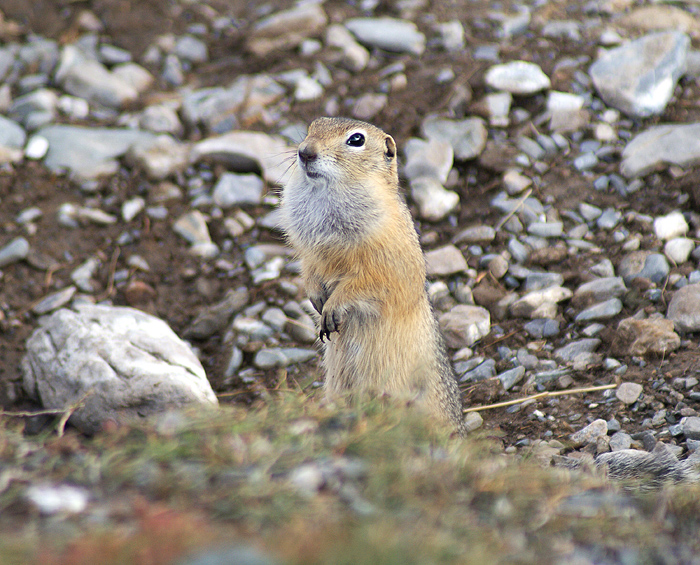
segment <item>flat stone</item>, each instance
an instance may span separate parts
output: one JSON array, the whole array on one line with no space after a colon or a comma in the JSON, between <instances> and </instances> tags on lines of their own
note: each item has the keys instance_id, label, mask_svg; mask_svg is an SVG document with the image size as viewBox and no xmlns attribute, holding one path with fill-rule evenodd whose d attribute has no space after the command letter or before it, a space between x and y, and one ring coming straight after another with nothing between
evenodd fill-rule
<instances>
[{"instance_id":1,"label":"flat stone","mask_svg":"<svg viewBox=\"0 0 700 565\"><path fill-rule=\"evenodd\" d=\"M313 349L285 348L272 348L268 349L262 349L256 353L253 362L255 366L261 369L268 369L278 367L286 367L290 365L304 362L310 360L318 355L317 351Z\"/></svg>"},{"instance_id":2,"label":"flat stone","mask_svg":"<svg viewBox=\"0 0 700 565\"><path fill-rule=\"evenodd\" d=\"M84 180L94 179L115 174L120 166L118 159L126 154L135 143L152 141L155 137L153 133L137 130L73 126L63 125L51 125L40 130L37 134L48 140L49 148L43 164L56 174L68 172L71 176Z\"/></svg>"},{"instance_id":3,"label":"flat stone","mask_svg":"<svg viewBox=\"0 0 700 565\"><path fill-rule=\"evenodd\" d=\"M98 432L105 421L139 418L170 408L193 404L210 407L217 406L218 402L200 363L190 348L175 335L165 322L143 312L129 308L80 304L71 310L62 309L41 320L41 325L27 341L27 353L22 362L24 388L31 398L38 400L46 409L65 410L84 400L73 413L69 421L88 435Z\"/></svg>"},{"instance_id":4,"label":"flat stone","mask_svg":"<svg viewBox=\"0 0 700 565\"><path fill-rule=\"evenodd\" d=\"M684 169L688 169L700 163L700 123L652 126L630 140L622 151L621 173L628 178L641 177L653 171L662 169L670 165L676 165Z\"/></svg>"},{"instance_id":5,"label":"flat stone","mask_svg":"<svg viewBox=\"0 0 700 565\"><path fill-rule=\"evenodd\" d=\"M238 174L226 172L222 174L214 187L213 194L214 202L219 206L225 209L244 204L253 205L257 205L262 202L263 192L265 187L262 178L255 174Z\"/></svg>"},{"instance_id":6,"label":"flat stone","mask_svg":"<svg viewBox=\"0 0 700 565\"><path fill-rule=\"evenodd\" d=\"M76 46L68 45L63 49L60 62L55 74L56 80L66 92L94 103L111 108L120 108L135 101L138 97L139 93L132 85L110 71L99 62L86 56Z\"/></svg>"},{"instance_id":7,"label":"flat stone","mask_svg":"<svg viewBox=\"0 0 700 565\"><path fill-rule=\"evenodd\" d=\"M207 132L222 134L233 130L239 126L239 118L245 119L249 114L256 116L268 107L281 99L286 93L286 89L269 76L262 74L258 74L250 76L244 75L239 77L227 86L205 88L189 91L184 91L182 95L182 116L186 123L193 126L202 125ZM256 131L260 137L266 135ZM261 153L259 158L263 159L265 154ZM279 154L274 154L279 161Z\"/></svg>"},{"instance_id":8,"label":"flat stone","mask_svg":"<svg viewBox=\"0 0 700 565\"><path fill-rule=\"evenodd\" d=\"M538 339L547 338L556 336L560 333L559 323L557 320L542 318L530 321L523 326L523 328L531 338Z\"/></svg>"},{"instance_id":9,"label":"flat stone","mask_svg":"<svg viewBox=\"0 0 700 565\"><path fill-rule=\"evenodd\" d=\"M658 253L652 253L648 251L636 251L624 256L618 267L618 273L628 285L633 280L637 278L646 278L657 284L665 280L669 273L670 269L666 257Z\"/></svg>"},{"instance_id":10,"label":"flat stone","mask_svg":"<svg viewBox=\"0 0 700 565\"><path fill-rule=\"evenodd\" d=\"M695 332L700 330L700 284L690 284L677 290L674 294L670 302L667 310L666 317L674 324L676 329L683 332Z\"/></svg>"},{"instance_id":11,"label":"flat stone","mask_svg":"<svg viewBox=\"0 0 700 565\"><path fill-rule=\"evenodd\" d=\"M680 237L678 238L674 238L667 241L664 247L664 253L668 259L677 265L681 265L690 259L690 255L696 247L695 241L688 238Z\"/></svg>"},{"instance_id":12,"label":"flat stone","mask_svg":"<svg viewBox=\"0 0 700 565\"><path fill-rule=\"evenodd\" d=\"M445 276L463 272L469 267L461 251L453 245L449 245L427 252L425 256L428 276Z\"/></svg>"},{"instance_id":13,"label":"flat stone","mask_svg":"<svg viewBox=\"0 0 700 565\"><path fill-rule=\"evenodd\" d=\"M643 356L648 354L657 355L663 355L680 348L680 337L674 330L674 323L669 319L657 318L643 319L626 318L619 323L612 342L612 349L615 354L621 356Z\"/></svg>"},{"instance_id":14,"label":"flat stone","mask_svg":"<svg viewBox=\"0 0 700 565\"><path fill-rule=\"evenodd\" d=\"M496 233L493 227L485 225L478 225L469 227L459 232L455 237L453 241L455 243L465 243L469 244L489 242L495 240Z\"/></svg>"},{"instance_id":15,"label":"flat stone","mask_svg":"<svg viewBox=\"0 0 700 565\"><path fill-rule=\"evenodd\" d=\"M386 17L380 18L352 18L345 21L344 25L357 39L361 44L382 49L387 51L401 53L410 53L416 55L421 55L425 49L426 39L413 22L409 21Z\"/></svg>"},{"instance_id":16,"label":"flat stone","mask_svg":"<svg viewBox=\"0 0 700 565\"><path fill-rule=\"evenodd\" d=\"M589 73L599 94L607 104L631 116L638 117L646 117L662 113L672 96L677 82L684 72L687 53L690 46L690 38L682 32L673 31L650 34L605 52L590 68Z\"/></svg>"},{"instance_id":17,"label":"flat stone","mask_svg":"<svg viewBox=\"0 0 700 565\"><path fill-rule=\"evenodd\" d=\"M189 243L193 245L205 243L211 243L211 238L205 216L197 210L182 215L173 225L173 230L182 237Z\"/></svg>"},{"instance_id":18,"label":"flat stone","mask_svg":"<svg viewBox=\"0 0 700 565\"><path fill-rule=\"evenodd\" d=\"M190 156L191 148L189 144L177 141L168 135L163 134L156 137L138 141L131 145L126 155L126 161L133 167L143 170L150 180L162 180L181 172L190 164Z\"/></svg>"},{"instance_id":19,"label":"flat stone","mask_svg":"<svg viewBox=\"0 0 700 565\"><path fill-rule=\"evenodd\" d=\"M579 313L575 318L575 322L580 323L609 319L615 316L621 312L623 307L622 302L617 298L613 298L589 307Z\"/></svg>"},{"instance_id":20,"label":"flat stone","mask_svg":"<svg viewBox=\"0 0 700 565\"><path fill-rule=\"evenodd\" d=\"M485 308L477 306L465 305L457 305L448 312L439 316L439 324L448 347L457 349L465 347L469 347L486 335L490 332L490 314Z\"/></svg>"},{"instance_id":21,"label":"flat stone","mask_svg":"<svg viewBox=\"0 0 700 565\"><path fill-rule=\"evenodd\" d=\"M573 447L581 447L597 440L597 438L607 436L607 422L602 419L597 419L587 426L571 435L570 437Z\"/></svg>"},{"instance_id":22,"label":"flat stone","mask_svg":"<svg viewBox=\"0 0 700 565\"><path fill-rule=\"evenodd\" d=\"M438 140L447 142L452 146L455 160L463 161L475 158L484 150L488 135L484 121L480 118L470 118L463 120L453 120L432 117L425 120L420 127L424 136L430 140Z\"/></svg>"},{"instance_id":23,"label":"flat stone","mask_svg":"<svg viewBox=\"0 0 700 565\"><path fill-rule=\"evenodd\" d=\"M193 162L204 159L223 164L230 170L240 173L248 173L261 171L264 179L271 184L281 185L283 180L288 173L290 162L283 157L286 155L291 156L296 154L296 148L291 147L282 137L274 136L259 132L247 131L235 131L224 135L207 138L195 144L192 153Z\"/></svg>"},{"instance_id":24,"label":"flat stone","mask_svg":"<svg viewBox=\"0 0 700 565\"><path fill-rule=\"evenodd\" d=\"M503 372L498 375L498 379L499 379L503 387L506 391L510 390L514 385L521 381L525 374L525 367L519 366L512 369Z\"/></svg>"},{"instance_id":25,"label":"flat stone","mask_svg":"<svg viewBox=\"0 0 700 565\"><path fill-rule=\"evenodd\" d=\"M510 307L511 315L522 318L553 317L556 315L556 304L571 297L573 294L568 288L559 286L553 286L545 289L533 291L528 293L513 303ZM552 316L537 316L538 309L545 304L555 304L555 310ZM547 313L552 314L552 312Z\"/></svg>"},{"instance_id":26,"label":"flat stone","mask_svg":"<svg viewBox=\"0 0 700 565\"><path fill-rule=\"evenodd\" d=\"M574 341L554 351L555 358L561 362L572 363L576 362L576 358L582 355L587 356L591 355L597 349L601 342L601 340L597 338L588 338Z\"/></svg>"},{"instance_id":27,"label":"flat stone","mask_svg":"<svg viewBox=\"0 0 700 565\"><path fill-rule=\"evenodd\" d=\"M341 65L350 70L356 72L365 69L370 59L370 53L365 47L358 43L348 29L341 25L337 24L329 25L325 32L325 41L328 46L338 49L342 54L340 61Z\"/></svg>"},{"instance_id":28,"label":"flat stone","mask_svg":"<svg viewBox=\"0 0 700 565\"><path fill-rule=\"evenodd\" d=\"M586 308L594 304L606 301L615 298L619 298L625 295L628 290L622 277L604 277L581 284L574 293L572 300L572 304L575 308L580 309Z\"/></svg>"},{"instance_id":29,"label":"flat stone","mask_svg":"<svg viewBox=\"0 0 700 565\"><path fill-rule=\"evenodd\" d=\"M484 79L487 85L495 90L506 91L518 95L529 95L550 88L550 79L543 72L539 66L533 63L524 61L513 61L508 63L494 66L487 70Z\"/></svg>"},{"instance_id":30,"label":"flat stone","mask_svg":"<svg viewBox=\"0 0 700 565\"><path fill-rule=\"evenodd\" d=\"M618 387L615 393L617 398L622 402L629 405L634 404L638 400L642 393L643 389L642 385L634 382L623 382Z\"/></svg>"},{"instance_id":31,"label":"flat stone","mask_svg":"<svg viewBox=\"0 0 700 565\"><path fill-rule=\"evenodd\" d=\"M23 237L19 237L14 239L0 249L0 268L13 263L23 260L29 255L30 245L28 241Z\"/></svg>"},{"instance_id":32,"label":"flat stone","mask_svg":"<svg viewBox=\"0 0 700 565\"><path fill-rule=\"evenodd\" d=\"M438 180L431 177L420 177L410 181L411 196L418 206L420 217L429 221L438 221L444 218L458 207L460 200L459 195L455 192L446 190Z\"/></svg>"},{"instance_id":33,"label":"flat stone","mask_svg":"<svg viewBox=\"0 0 700 565\"><path fill-rule=\"evenodd\" d=\"M682 418L680 424L682 433L686 438L696 440L700 440L700 417L694 416L691 416Z\"/></svg>"},{"instance_id":34,"label":"flat stone","mask_svg":"<svg viewBox=\"0 0 700 565\"><path fill-rule=\"evenodd\" d=\"M63 307L64 306L71 301L77 290L77 287L71 285L63 289L48 295L32 307L32 312L38 315L43 315Z\"/></svg>"},{"instance_id":35,"label":"flat stone","mask_svg":"<svg viewBox=\"0 0 700 565\"><path fill-rule=\"evenodd\" d=\"M327 24L327 17L321 5L313 3L305 3L291 9L274 13L262 19L255 23L246 43L247 48L257 56L262 57L274 51L286 50L298 46L306 39L320 33Z\"/></svg>"},{"instance_id":36,"label":"flat stone","mask_svg":"<svg viewBox=\"0 0 700 565\"><path fill-rule=\"evenodd\" d=\"M447 180L449 174L452 169L454 158L454 152L452 146L448 141L441 139L430 139L426 141L418 138L410 138L404 147L406 162L404 168L404 174L409 181L422 177L431 177L444 184Z\"/></svg>"}]
</instances>

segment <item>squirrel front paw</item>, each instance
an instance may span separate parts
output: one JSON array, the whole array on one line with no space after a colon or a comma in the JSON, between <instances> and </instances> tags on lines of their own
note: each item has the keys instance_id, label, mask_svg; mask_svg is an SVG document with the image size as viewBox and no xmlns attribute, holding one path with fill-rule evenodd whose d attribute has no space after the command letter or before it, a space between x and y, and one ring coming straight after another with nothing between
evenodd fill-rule
<instances>
[{"instance_id":1,"label":"squirrel front paw","mask_svg":"<svg viewBox=\"0 0 700 565\"><path fill-rule=\"evenodd\" d=\"M338 309L332 309L326 308L321 312L321 316L319 337L322 343L326 339L330 339L330 334L334 332L339 332L342 321L341 311Z\"/></svg>"}]
</instances>

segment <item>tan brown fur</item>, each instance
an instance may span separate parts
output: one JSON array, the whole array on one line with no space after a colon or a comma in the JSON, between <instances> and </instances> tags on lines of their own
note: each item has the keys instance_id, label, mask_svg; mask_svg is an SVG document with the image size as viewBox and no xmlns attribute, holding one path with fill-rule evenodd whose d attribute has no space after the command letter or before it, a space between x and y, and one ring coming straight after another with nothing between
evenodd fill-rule
<instances>
[{"instance_id":1,"label":"tan brown fur","mask_svg":"<svg viewBox=\"0 0 700 565\"><path fill-rule=\"evenodd\" d=\"M296 165L283 192L281 209L287 238L300 257L307 294L320 315L320 337L325 343L324 362L326 371L325 388L331 397L349 392L387 393L395 397L418 400L464 435L461 397L426 291L425 261L409 211L399 192L396 145L392 137L368 123L336 118L320 118L311 124L307 137L300 145ZM364 141L360 146L358 134Z\"/></svg>"}]
</instances>

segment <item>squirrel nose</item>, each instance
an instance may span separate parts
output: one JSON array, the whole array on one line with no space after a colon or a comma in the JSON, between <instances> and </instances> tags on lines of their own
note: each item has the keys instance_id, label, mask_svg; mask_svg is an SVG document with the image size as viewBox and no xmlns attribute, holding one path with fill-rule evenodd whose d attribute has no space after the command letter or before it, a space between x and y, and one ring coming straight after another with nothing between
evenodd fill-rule
<instances>
[{"instance_id":1,"label":"squirrel nose","mask_svg":"<svg viewBox=\"0 0 700 565\"><path fill-rule=\"evenodd\" d=\"M312 161L314 161L317 157L317 153L308 146L304 146L298 149L298 154L299 158L305 165Z\"/></svg>"}]
</instances>

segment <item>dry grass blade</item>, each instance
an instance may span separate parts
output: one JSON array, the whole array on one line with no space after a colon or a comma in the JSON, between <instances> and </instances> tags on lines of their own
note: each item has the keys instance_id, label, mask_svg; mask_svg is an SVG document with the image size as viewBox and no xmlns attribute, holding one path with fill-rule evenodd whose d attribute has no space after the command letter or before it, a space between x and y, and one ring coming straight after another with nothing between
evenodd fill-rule
<instances>
[{"instance_id":1,"label":"dry grass blade","mask_svg":"<svg viewBox=\"0 0 700 565\"><path fill-rule=\"evenodd\" d=\"M611 385L606 385L559 391L547 391L519 399L501 402L484 406L471 407L463 410L464 413L471 412L475 412L509 406L523 403L532 400L557 396L561 396L599 391L616 388L617 384L609 384Z\"/></svg>"}]
</instances>

